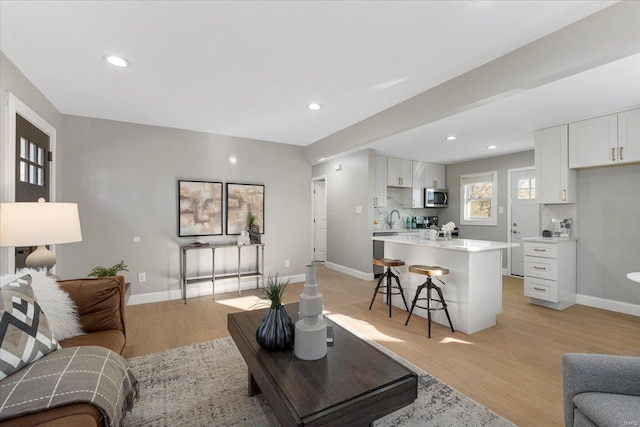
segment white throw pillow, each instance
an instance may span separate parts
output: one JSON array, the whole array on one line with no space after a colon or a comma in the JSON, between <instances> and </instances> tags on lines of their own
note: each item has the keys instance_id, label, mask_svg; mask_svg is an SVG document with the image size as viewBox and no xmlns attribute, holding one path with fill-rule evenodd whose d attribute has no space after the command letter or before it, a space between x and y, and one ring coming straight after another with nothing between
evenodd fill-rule
<instances>
[{"instance_id":1,"label":"white throw pillow","mask_svg":"<svg viewBox=\"0 0 640 427\"><path fill-rule=\"evenodd\" d=\"M60 341L72 337L84 334L80 324L76 305L67 293L61 289L55 279L47 275L44 269L39 270L26 268L19 271L19 276L26 274L30 275L32 279L31 284L36 298L47 318L56 340Z\"/></svg>"}]
</instances>

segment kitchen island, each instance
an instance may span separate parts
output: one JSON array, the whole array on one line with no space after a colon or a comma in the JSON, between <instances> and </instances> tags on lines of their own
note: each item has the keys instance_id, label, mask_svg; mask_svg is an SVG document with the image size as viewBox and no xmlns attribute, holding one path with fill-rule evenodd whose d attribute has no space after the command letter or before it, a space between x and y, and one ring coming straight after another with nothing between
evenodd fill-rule
<instances>
[{"instance_id":1,"label":"kitchen island","mask_svg":"<svg viewBox=\"0 0 640 427\"><path fill-rule=\"evenodd\" d=\"M446 284L442 289L455 330L469 334L494 326L496 322L496 315L502 312L502 249L519 246L511 243L463 239L441 240L427 240L415 235L401 235L397 236L373 236L373 240L384 242L384 257L405 260L405 266L397 268L408 304L413 301L417 287L426 280L426 276L408 273L408 265L436 265L449 269L451 273L441 278ZM443 325L449 326L443 311L439 310L432 313L432 320ZM405 309L400 295L394 295L391 302L394 306ZM427 318L426 310L416 307L413 314ZM434 280L435 285L441 285L438 281ZM425 291L420 297L426 297Z\"/></svg>"}]
</instances>

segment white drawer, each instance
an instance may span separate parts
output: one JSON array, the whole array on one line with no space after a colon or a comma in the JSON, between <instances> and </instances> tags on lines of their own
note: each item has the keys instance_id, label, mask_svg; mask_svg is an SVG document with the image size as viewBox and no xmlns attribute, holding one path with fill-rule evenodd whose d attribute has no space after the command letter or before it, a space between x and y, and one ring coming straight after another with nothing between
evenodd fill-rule
<instances>
[{"instance_id":1,"label":"white drawer","mask_svg":"<svg viewBox=\"0 0 640 427\"><path fill-rule=\"evenodd\" d=\"M524 256L524 275L539 278L550 280L557 280L557 261L556 259L528 256Z\"/></svg>"},{"instance_id":2,"label":"white drawer","mask_svg":"<svg viewBox=\"0 0 640 427\"><path fill-rule=\"evenodd\" d=\"M528 242L524 242L524 255L549 258L557 258L557 245L548 243Z\"/></svg>"},{"instance_id":3,"label":"white drawer","mask_svg":"<svg viewBox=\"0 0 640 427\"><path fill-rule=\"evenodd\" d=\"M555 281L529 277L525 277L524 282L524 295L528 297L539 299L552 302L558 302L557 297L557 282Z\"/></svg>"}]
</instances>

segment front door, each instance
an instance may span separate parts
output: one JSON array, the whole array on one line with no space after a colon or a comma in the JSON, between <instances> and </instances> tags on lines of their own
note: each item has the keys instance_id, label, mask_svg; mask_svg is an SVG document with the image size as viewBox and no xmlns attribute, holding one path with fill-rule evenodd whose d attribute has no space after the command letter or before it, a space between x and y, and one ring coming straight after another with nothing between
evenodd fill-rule
<instances>
[{"instance_id":1,"label":"front door","mask_svg":"<svg viewBox=\"0 0 640 427\"><path fill-rule=\"evenodd\" d=\"M539 206L535 200L535 170L532 168L524 170L514 171L511 174L511 242L520 244L518 247L511 248L511 275L524 276L524 245L523 238L537 236L539 227Z\"/></svg>"},{"instance_id":2,"label":"front door","mask_svg":"<svg viewBox=\"0 0 640 427\"><path fill-rule=\"evenodd\" d=\"M49 198L49 136L18 114L16 114L16 159L15 202L37 202L39 198L44 198L47 202ZM24 268L26 258L35 248L21 247L15 249L15 263L16 269Z\"/></svg>"},{"instance_id":3,"label":"front door","mask_svg":"<svg viewBox=\"0 0 640 427\"><path fill-rule=\"evenodd\" d=\"M314 239L314 261L326 261L327 229L327 218L326 195L326 180L313 180L314 217L313 221Z\"/></svg>"}]
</instances>

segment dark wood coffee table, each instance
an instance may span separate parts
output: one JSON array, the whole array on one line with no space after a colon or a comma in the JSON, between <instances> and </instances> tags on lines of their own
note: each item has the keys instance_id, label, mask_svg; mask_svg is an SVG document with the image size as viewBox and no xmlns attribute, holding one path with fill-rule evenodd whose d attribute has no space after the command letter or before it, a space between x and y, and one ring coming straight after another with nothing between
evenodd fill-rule
<instances>
[{"instance_id":1,"label":"dark wood coffee table","mask_svg":"<svg viewBox=\"0 0 640 427\"><path fill-rule=\"evenodd\" d=\"M249 376L249 395L263 393L282 426L367 425L379 418L411 403L417 398L417 374L325 317L326 324L334 329L334 345L329 347L327 356L317 361L304 361L296 358L293 350L282 352L270 352L260 348L255 339L255 331L268 309L228 314L228 329L248 366ZM298 303L285 305L286 310L294 322L298 320Z\"/></svg>"}]
</instances>

